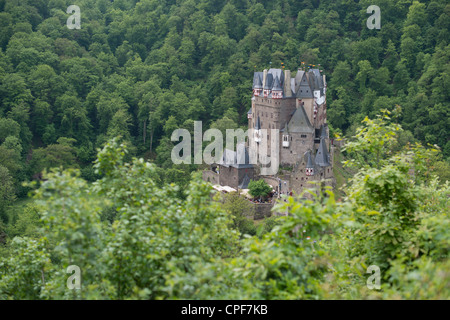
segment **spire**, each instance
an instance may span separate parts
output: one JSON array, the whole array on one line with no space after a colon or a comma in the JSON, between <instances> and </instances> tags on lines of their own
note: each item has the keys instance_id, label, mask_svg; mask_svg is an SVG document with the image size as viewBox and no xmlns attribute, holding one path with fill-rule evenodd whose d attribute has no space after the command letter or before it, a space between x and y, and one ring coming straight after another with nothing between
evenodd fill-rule
<instances>
[{"instance_id":1,"label":"spire","mask_svg":"<svg viewBox=\"0 0 450 320\"><path fill-rule=\"evenodd\" d=\"M283 90L278 76L276 76L274 82L274 84L272 90L272 97L275 99L282 99L283 97Z\"/></svg>"},{"instance_id":2,"label":"spire","mask_svg":"<svg viewBox=\"0 0 450 320\"><path fill-rule=\"evenodd\" d=\"M266 78L266 82L264 86L264 90L270 90L272 89L273 79L273 75L270 73L268 73Z\"/></svg>"},{"instance_id":3,"label":"spire","mask_svg":"<svg viewBox=\"0 0 450 320\"><path fill-rule=\"evenodd\" d=\"M309 169L313 169L314 167L314 165L312 161L311 155L311 151L309 151L307 157L307 163L306 168Z\"/></svg>"},{"instance_id":4,"label":"spire","mask_svg":"<svg viewBox=\"0 0 450 320\"><path fill-rule=\"evenodd\" d=\"M302 77L299 83L298 83L296 87L297 93L297 98L301 99L308 98L313 98L313 91L312 91L307 77L307 73L303 73Z\"/></svg>"},{"instance_id":5,"label":"spire","mask_svg":"<svg viewBox=\"0 0 450 320\"><path fill-rule=\"evenodd\" d=\"M253 89L262 89L263 82L262 84L262 82L263 72L254 72L253 85Z\"/></svg>"},{"instance_id":6,"label":"spire","mask_svg":"<svg viewBox=\"0 0 450 320\"><path fill-rule=\"evenodd\" d=\"M320 143L316 156L315 161L316 165L323 167L325 167L330 166L328 153L325 141L326 140L322 138L320 139Z\"/></svg>"},{"instance_id":7,"label":"spire","mask_svg":"<svg viewBox=\"0 0 450 320\"><path fill-rule=\"evenodd\" d=\"M305 172L307 176L313 176L314 174L314 169L315 167L312 160L311 155L311 151L308 151L307 154L307 163Z\"/></svg>"},{"instance_id":8,"label":"spire","mask_svg":"<svg viewBox=\"0 0 450 320\"><path fill-rule=\"evenodd\" d=\"M282 91L282 90L279 78L277 77L279 76L276 76L272 90L275 91Z\"/></svg>"},{"instance_id":9,"label":"spire","mask_svg":"<svg viewBox=\"0 0 450 320\"><path fill-rule=\"evenodd\" d=\"M254 85L254 89L262 89L263 87L261 77L258 75L256 75L256 77Z\"/></svg>"}]
</instances>

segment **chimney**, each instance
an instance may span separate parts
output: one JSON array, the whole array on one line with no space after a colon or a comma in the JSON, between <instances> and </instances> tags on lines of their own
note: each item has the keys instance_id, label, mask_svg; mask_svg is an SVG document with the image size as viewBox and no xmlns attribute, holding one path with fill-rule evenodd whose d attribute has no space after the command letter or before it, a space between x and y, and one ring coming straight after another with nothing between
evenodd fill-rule
<instances>
[{"instance_id":1,"label":"chimney","mask_svg":"<svg viewBox=\"0 0 450 320\"><path fill-rule=\"evenodd\" d=\"M263 88L265 88L267 76L268 72L267 69L264 69L263 72Z\"/></svg>"},{"instance_id":2,"label":"chimney","mask_svg":"<svg viewBox=\"0 0 450 320\"><path fill-rule=\"evenodd\" d=\"M291 71L289 70L285 70L284 91L284 93L286 97L290 97L292 96L291 83Z\"/></svg>"}]
</instances>

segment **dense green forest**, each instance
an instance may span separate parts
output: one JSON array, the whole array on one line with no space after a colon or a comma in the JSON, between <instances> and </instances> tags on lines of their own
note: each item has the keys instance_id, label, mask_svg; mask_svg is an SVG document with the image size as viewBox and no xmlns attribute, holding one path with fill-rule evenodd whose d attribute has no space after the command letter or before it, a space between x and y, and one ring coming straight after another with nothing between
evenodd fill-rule
<instances>
[{"instance_id":1,"label":"dense green forest","mask_svg":"<svg viewBox=\"0 0 450 320\"><path fill-rule=\"evenodd\" d=\"M0 299L111 298L219 298L242 299L393 298L449 298L449 209L450 143L450 4L445 0L337 0L264 0L141 0L0 0ZM257 229L240 216L244 204L232 196L223 207L210 199L210 187L199 179L196 166L172 164L170 134L177 128L193 129L193 121L203 120L203 130L212 127L224 130L247 126L247 112L251 103L253 71L283 65L295 72L302 62L319 66L327 77L328 122L333 133L349 139L344 155L355 174L342 189L345 199L336 202L331 191L314 200L299 204L289 197L290 217L270 218ZM67 291L65 269L74 263L83 270L83 290ZM366 289L367 266L375 264L382 270L382 291ZM366 28L366 8L377 4L381 10L381 30ZM66 8L74 4L81 8L81 29L68 29ZM305 225L316 243L308 243L294 228Z\"/></svg>"}]
</instances>

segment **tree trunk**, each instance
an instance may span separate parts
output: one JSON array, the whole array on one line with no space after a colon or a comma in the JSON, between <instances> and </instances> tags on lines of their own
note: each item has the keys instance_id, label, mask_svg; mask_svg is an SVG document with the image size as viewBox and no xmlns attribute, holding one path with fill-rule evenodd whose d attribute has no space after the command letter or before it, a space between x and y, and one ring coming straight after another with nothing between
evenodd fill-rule
<instances>
[{"instance_id":1,"label":"tree trunk","mask_svg":"<svg viewBox=\"0 0 450 320\"><path fill-rule=\"evenodd\" d=\"M143 133L143 139L144 147L145 149L146 137L146 125L147 119L144 120Z\"/></svg>"},{"instance_id":2,"label":"tree trunk","mask_svg":"<svg viewBox=\"0 0 450 320\"><path fill-rule=\"evenodd\" d=\"M152 152L152 148L153 138L153 129L151 129L150 136L150 154Z\"/></svg>"}]
</instances>

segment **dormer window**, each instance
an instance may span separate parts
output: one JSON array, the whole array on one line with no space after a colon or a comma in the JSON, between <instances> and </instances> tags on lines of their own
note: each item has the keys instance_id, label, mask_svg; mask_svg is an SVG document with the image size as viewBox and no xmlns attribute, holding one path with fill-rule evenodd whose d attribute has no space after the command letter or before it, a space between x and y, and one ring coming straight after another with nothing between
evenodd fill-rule
<instances>
[{"instance_id":1,"label":"dormer window","mask_svg":"<svg viewBox=\"0 0 450 320\"><path fill-rule=\"evenodd\" d=\"M273 91L272 94L272 98L275 99L281 99L282 97L282 91Z\"/></svg>"},{"instance_id":2,"label":"dormer window","mask_svg":"<svg viewBox=\"0 0 450 320\"><path fill-rule=\"evenodd\" d=\"M253 92L254 96L260 96L261 94L262 89L254 89Z\"/></svg>"}]
</instances>

